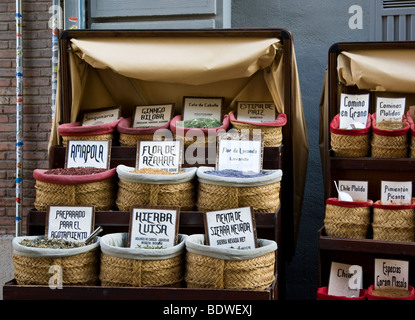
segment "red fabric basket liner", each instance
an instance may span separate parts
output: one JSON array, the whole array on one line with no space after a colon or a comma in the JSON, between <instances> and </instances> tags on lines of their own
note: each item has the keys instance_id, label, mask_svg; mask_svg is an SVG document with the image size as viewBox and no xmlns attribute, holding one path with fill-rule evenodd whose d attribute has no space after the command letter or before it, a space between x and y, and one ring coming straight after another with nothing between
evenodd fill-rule
<instances>
[{"instance_id":1,"label":"red fabric basket liner","mask_svg":"<svg viewBox=\"0 0 415 320\"><path fill-rule=\"evenodd\" d=\"M332 120L330 124L330 132L337 134L343 135L356 136L364 135L370 132L372 126L372 122L370 114L369 113L368 118L366 124L366 128L362 129L339 129L340 118L340 114L337 114Z\"/></svg>"},{"instance_id":2,"label":"red fabric basket liner","mask_svg":"<svg viewBox=\"0 0 415 320\"><path fill-rule=\"evenodd\" d=\"M93 135L106 134L114 132L118 124L121 119L108 123L88 126L81 126L81 122L66 123L58 126L58 131L61 136L84 136Z\"/></svg>"},{"instance_id":3,"label":"red fabric basket liner","mask_svg":"<svg viewBox=\"0 0 415 320\"><path fill-rule=\"evenodd\" d=\"M415 199L412 199L410 205L401 205L385 204L381 204L381 202L380 200L376 201L373 205L374 208L384 209L391 210L403 210L413 208L415 208Z\"/></svg>"},{"instance_id":4,"label":"red fabric basket liner","mask_svg":"<svg viewBox=\"0 0 415 320\"><path fill-rule=\"evenodd\" d=\"M206 137L209 133L213 134L220 130L227 130L229 126L229 117L228 115L224 115L223 121L221 126L220 127L212 128L189 128L179 127L177 126L177 122L182 121L182 119L181 115L177 115L171 120L170 125L170 129L174 135L175 134L179 131L183 130L183 134L186 135L186 133L190 130L201 130L204 134Z\"/></svg>"},{"instance_id":5,"label":"red fabric basket liner","mask_svg":"<svg viewBox=\"0 0 415 320\"><path fill-rule=\"evenodd\" d=\"M414 287L410 286L409 284L408 289L410 291L410 295L407 297L395 297L381 296L377 296L373 295L374 285L371 285L367 290L367 296L368 300L414 300L415 298L415 292Z\"/></svg>"},{"instance_id":6,"label":"red fabric basket liner","mask_svg":"<svg viewBox=\"0 0 415 320\"><path fill-rule=\"evenodd\" d=\"M407 114L407 121L409 122L411 131L411 135L415 137L415 126L414 121L410 115L410 111L408 111Z\"/></svg>"},{"instance_id":7,"label":"red fabric basket liner","mask_svg":"<svg viewBox=\"0 0 415 320\"><path fill-rule=\"evenodd\" d=\"M147 128L132 128L131 125L132 118L130 117L128 118L121 118L117 126L117 130L118 132L132 135L145 135L154 134L154 132L160 129L168 129L170 125L170 121L164 125L162 126Z\"/></svg>"},{"instance_id":8,"label":"red fabric basket liner","mask_svg":"<svg viewBox=\"0 0 415 320\"><path fill-rule=\"evenodd\" d=\"M287 122L287 118L286 114L282 113L278 114L277 118L273 121L267 122L257 122L241 121L236 119L234 113L230 111L229 117L230 115L230 121L232 122L246 124L259 126L270 127L280 127L284 126Z\"/></svg>"},{"instance_id":9,"label":"red fabric basket liner","mask_svg":"<svg viewBox=\"0 0 415 320\"><path fill-rule=\"evenodd\" d=\"M376 114L372 114L372 130L375 134L383 136L401 136L406 135L410 128L410 123L404 115L402 121L404 125L405 126L401 129L395 130L387 130L376 128Z\"/></svg>"},{"instance_id":10,"label":"red fabric basket liner","mask_svg":"<svg viewBox=\"0 0 415 320\"><path fill-rule=\"evenodd\" d=\"M366 298L366 291L365 289L361 289L360 292L360 296L358 297L350 297L340 296L328 295L328 287L326 286L327 287L322 287L318 288L317 293L317 299L320 300L365 300Z\"/></svg>"},{"instance_id":11,"label":"red fabric basket liner","mask_svg":"<svg viewBox=\"0 0 415 320\"><path fill-rule=\"evenodd\" d=\"M344 207L368 207L373 205L373 201L371 200L365 201L367 202L359 201L352 201L354 202L346 201L341 201L337 199L339 198L330 198L326 199L326 204L334 205Z\"/></svg>"},{"instance_id":12,"label":"red fabric basket liner","mask_svg":"<svg viewBox=\"0 0 415 320\"><path fill-rule=\"evenodd\" d=\"M90 183L105 180L114 177L116 174L116 168L111 169L107 170L100 173L85 175L61 175L45 174L45 172L49 170L41 169L34 169L33 174L34 179L42 182L55 184L62 185L73 185Z\"/></svg>"}]
</instances>

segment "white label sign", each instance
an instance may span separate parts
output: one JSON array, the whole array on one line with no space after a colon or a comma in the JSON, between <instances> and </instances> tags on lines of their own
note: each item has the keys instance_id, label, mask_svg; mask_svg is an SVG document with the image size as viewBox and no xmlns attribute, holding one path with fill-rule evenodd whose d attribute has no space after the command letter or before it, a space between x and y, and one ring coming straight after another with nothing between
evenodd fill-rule
<instances>
[{"instance_id":1,"label":"white label sign","mask_svg":"<svg viewBox=\"0 0 415 320\"><path fill-rule=\"evenodd\" d=\"M83 167L87 167L108 169L110 164L110 159L111 141L107 140L103 141L86 141L70 140L67 145L66 162L66 168Z\"/></svg>"},{"instance_id":2,"label":"white label sign","mask_svg":"<svg viewBox=\"0 0 415 320\"><path fill-rule=\"evenodd\" d=\"M52 239L59 239L78 242L86 240L93 230L94 222L94 207L70 206L49 206L47 216L46 237Z\"/></svg>"},{"instance_id":3,"label":"white label sign","mask_svg":"<svg viewBox=\"0 0 415 320\"><path fill-rule=\"evenodd\" d=\"M342 93L340 100L340 118L339 129L361 129L366 127L367 119L369 112L369 94L355 94L357 95L350 94L346 94Z\"/></svg>"},{"instance_id":4,"label":"white label sign","mask_svg":"<svg viewBox=\"0 0 415 320\"><path fill-rule=\"evenodd\" d=\"M406 290L408 289L408 269L409 265L408 261L393 260L381 259L375 259L375 279L374 288L377 289L394 288Z\"/></svg>"},{"instance_id":5,"label":"white label sign","mask_svg":"<svg viewBox=\"0 0 415 320\"><path fill-rule=\"evenodd\" d=\"M377 97L376 102L376 122L389 121L397 121L397 122L401 121L405 111L406 98L393 98Z\"/></svg>"},{"instance_id":6,"label":"white label sign","mask_svg":"<svg viewBox=\"0 0 415 320\"><path fill-rule=\"evenodd\" d=\"M196 118L212 118L218 120L220 123L222 120L221 109L222 111L223 98L207 98L189 97L185 97L183 105L183 121L188 120L192 120Z\"/></svg>"},{"instance_id":7,"label":"white label sign","mask_svg":"<svg viewBox=\"0 0 415 320\"><path fill-rule=\"evenodd\" d=\"M137 106L135 111L132 128L136 128L157 127L167 124L171 119L173 111L173 104L168 104L166 105L157 105L141 106Z\"/></svg>"},{"instance_id":8,"label":"white label sign","mask_svg":"<svg viewBox=\"0 0 415 320\"><path fill-rule=\"evenodd\" d=\"M138 208L132 208L131 215L129 241L129 248L152 248L159 249L171 247L177 244L178 231L179 211L178 207L142 207Z\"/></svg>"},{"instance_id":9,"label":"white label sign","mask_svg":"<svg viewBox=\"0 0 415 320\"><path fill-rule=\"evenodd\" d=\"M268 122L276 120L276 108L274 102L237 102L237 120L243 121L258 122Z\"/></svg>"},{"instance_id":10,"label":"white label sign","mask_svg":"<svg viewBox=\"0 0 415 320\"><path fill-rule=\"evenodd\" d=\"M263 149L263 139L257 139L250 140L242 139L229 139L221 138L225 135L220 135L218 141L218 145L217 170L221 170L232 169L241 171L258 173L262 171Z\"/></svg>"},{"instance_id":11,"label":"white label sign","mask_svg":"<svg viewBox=\"0 0 415 320\"><path fill-rule=\"evenodd\" d=\"M156 169L165 170L169 172L179 172L181 166L182 152L181 142L179 139L175 141L140 141L138 145L137 158L137 168L140 169L151 168Z\"/></svg>"},{"instance_id":12,"label":"white label sign","mask_svg":"<svg viewBox=\"0 0 415 320\"><path fill-rule=\"evenodd\" d=\"M381 203L384 205L407 205L411 204L412 192L412 181L403 182L381 181Z\"/></svg>"},{"instance_id":13,"label":"white label sign","mask_svg":"<svg viewBox=\"0 0 415 320\"><path fill-rule=\"evenodd\" d=\"M234 209L206 212L205 215L206 243L211 246L238 249L252 249L256 248L256 232L254 216L251 207L243 207Z\"/></svg>"},{"instance_id":14,"label":"white label sign","mask_svg":"<svg viewBox=\"0 0 415 320\"><path fill-rule=\"evenodd\" d=\"M341 192L345 192L347 193L352 197L353 201L361 201L366 202L368 199L368 182L366 181L355 181L339 180L339 189Z\"/></svg>"},{"instance_id":15,"label":"white label sign","mask_svg":"<svg viewBox=\"0 0 415 320\"><path fill-rule=\"evenodd\" d=\"M360 291L363 287L363 275L361 266L344 264L342 263L332 262L331 267L328 288L328 294L333 296L356 297L360 297Z\"/></svg>"},{"instance_id":16,"label":"white label sign","mask_svg":"<svg viewBox=\"0 0 415 320\"><path fill-rule=\"evenodd\" d=\"M115 109L110 109L99 111L87 113L85 113L83 117L82 126L87 126L103 124L113 122L117 120L118 120L120 112L120 108L113 108Z\"/></svg>"}]
</instances>

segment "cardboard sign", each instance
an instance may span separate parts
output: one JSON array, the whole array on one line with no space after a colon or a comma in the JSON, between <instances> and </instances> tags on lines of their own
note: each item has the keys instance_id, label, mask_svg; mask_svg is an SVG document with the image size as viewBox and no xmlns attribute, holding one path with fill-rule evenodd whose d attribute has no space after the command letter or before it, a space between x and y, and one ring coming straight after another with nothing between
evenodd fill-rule
<instances>
[{"instance_id":1,"label":"cardboard sign","mask_svg":"<svg viewBox=\"0 0 415 320\"><path fill-rule=\"evenodd\" d=\"M407 205L411 204L412 194L412 181L403 182L381 181L381 203L384 205Z\"/></svg>"},{"instance_id":2,"label":"cardboard sign","mask_svg":"<svg viewBox=\"0 0 415 320\"><path fill-rule=\"evenodd\" d=\"M45 236L50 239L59 239L78 242L86 240L92 232L94 227L95 214L93 206L49 206L46 215L46 221Z\"/></svg>"},{"instance_id":3,"label":"cardboard sign","mask_svg":"<svg viewBox=\"0 0 415 320\"><path fill-rule=\"evenodd\" d=\"M377 97L376 102L376 122L388 121L392 121L397 122L402 121L402 118L405 112L406 98L393 98Z\"/></svg>"},{"instance_id":4,"label":"cardboard sign","mask_svg":"<svg viewBox=\"0 0 415 320\"><path fill-rule=\"evenodd\" d=\"M276 105L272 102L251 102L237 102L237 120L241 121L258 122L268 122L276 120Z\"/></svg>"},{"instance_id":5,"label":"cardboard sign","mask_svg":"<svg viewBox=\"0 0 415 320\"><path fill-rule=\"evenodd\" d=\"M188 120L192 120L196 118L210 118L215 119L221 122L222 120L222 112L223 98L213 98L191 97L184 97L183 108L183 121Z\"/></svg>"},{"instance_id":6,"label":"cardboard sign","mask_svg":"<svg viewBox=\"0 0 415 320\"><path fill-rule=\"evenodd\" d=\"M81 167L87 167L109 169L110 165L110 158L111 144L112 144L110 140L99 141L91 140L69 140L67 145L65 166L66 168Z\"/></svg>"},{"instance_id":7,"label":"cardboard sign","mask_svg":"<svg viewBox=\"0 0 415 320\"><path fill-rule=\"evenodd\" d=\"M165 105L156 105L140 106L136 106L136 107L133 119L132 128L140 128L157 127L162 126L166 124L171 120L173 113L173 104L167 104Z\"/></svg>"},{"instance_id":8,"label":"cardboard sign","mask_svg":"<svg viewBox=\"0 0 415 320\"><path fill-rule=\"evenodd\" d=\"M179 214L179 207L157 206L141 206L139 207L133 207L131 211L130 221L129 244L129 248L166 248L171 247L177 244L178 238Z\"/></svg>"},{"instance_id":9,"label":"cardboard sign","mask_svg":"<svg viewBox=\"0 0 415 320\"><path fill-rule=\"evenodd\" d=\"M179 172L181 167L183 150L182 149L182 141L180 140L169 141L140 141L138 144L136 164L136 169L140 169L151 168L156 169L165 170L169 172Z\"/></svg>"},{"instance_id":10,"label":"cardboard sign","mask_svg":"<svg viewBox=\"0 0 415 320\"><path fill-rule=\"evenodd\" d=\"M375 271L374 288L377 289L393 288L398 289L408 290L408 274L409 262L407 261L394 260L382 259L375 259Z\"/></svg>"},{"instance_id":11,"label":"cardboard sign","mask_svg":"<svg viewBox=\"0 0 415 320\"><path fill-rule=\"evenodd\" d=\"M363 287L363 276L362 267L357 265L352 265L334 262L332 262L330 272L328 288L328 294L333 296L356 297L360 297L360 291Z\"/></svg>"},{"instance_id":12,"label":"cardboard sign","mask_svg":"<svg viewBox=\"0 0 415 320\"><path fill-rule=\"evenodd\" d=\"M206 245L228 248L241 249L253 249L257 247L257 239L256 232L255 217L251 207L242 207L244 208L239 208L216 211L206 212L204 214L205 225Z\"/></svg>"},{"instance_id":13,"label":"cardboard sign","mask_svg":"<svg viewBox=\"0 0 415 320\"><path fill-rule=\"evenodd\" d=\"M353 201L361 201L366 202L368 199L368 182L366 181L357 181L339 180L339 189L341 192L345 192L347 193L352 197Z\"/></svg>"},{"instance_id":14,"label":"cardboard sign","mask_svg":"<svg viewBox=\"0 0 415 320\"><path fill-rule=\"evenodd\" d=\"M87 126L103 124L113 122L119 119L120 115L120 108L110 108L92 112L84 113L81 126Z\"/></svg>"},{"instance_id":15,"label":"cardboard sign","mask_svg":"<svg viewBox=\"0 0 415 320\"><path fill-rule=\"evenodd\" d=\"M263 135L248 135L233 133L226 133L222 134L218 134L218 144L217 153L218 151L216 166L216 170L222 170L231 169L249 172L259 173L262 171L263 155Z\"/></svg>"},{"instance_id":16,"label":"cardboard sign","mask_svg":"<svg viewBox=\"0 0 415 320\"><path fill-rule=\"evenodd\" d=\"M369 112L369 94L346 94L342 93L340 100L340 116L339 129L361 129L366 127L367 119Z\"/></svg>"}]
</instances>

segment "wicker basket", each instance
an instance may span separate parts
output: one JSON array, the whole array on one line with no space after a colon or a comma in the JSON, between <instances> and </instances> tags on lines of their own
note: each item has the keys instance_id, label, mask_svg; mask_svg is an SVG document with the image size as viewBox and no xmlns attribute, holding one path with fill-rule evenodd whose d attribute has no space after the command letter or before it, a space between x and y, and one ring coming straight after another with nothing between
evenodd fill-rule
<instances>
[{"instance_id":1,"label":"wicker basket","mask_svg":"<svg viewBox=\"0 0 415 320\"><path fill-rule=\"evenodd\" d=\"M277 147L281 146L283 138L282 130L283 126L287 123L287 118L285 114L281 113L278 116L276 120L271 122L257 123L236 120L236 119L232 111L229 115L232 126L239 132L247 131L251 134L256 134L258 130L264 137L264 147Z\"/></svg>"},{"instance_id":2,"label":"wicker basket","mask_svg":"<svg viewBox=\"0 0 415 320\"><path fill-rule=\"evenodd\" d=\"M217 133L222 132L226 132L229 126L229 116L224 114L222 125L216 128L186 128L177 126L177 123L182 120L181 115L178 115L173 118L170 123L170 129L175 139L180 139L184 141L184 146L187 147L191 145L195 147L204 146L202 147L212 146L216 146L216 139Z\"/></svg>"},{"instance_id":3,"label":"wicker basket","mask_svg":"<svg viewBox=\"0 0 415 320\"><path fill-rule=\"evenodd\" d=\"M415 210L414 212L415 205L383 205L377 200L373 205L373 220L372 224L373 234L373 239L377 240L400 241L407 241L411 242L415 241L415 234L414 230L415 224Z\"/></svg>"},{"instance_id":4,"label":"wicker basket","mask_svg":"<svg viewBox=\"0 0 415 320\"><path fill-rule=\"evenodd\" d=\"M365 129L339 129L340 115L341 114L337 114L333 119L330 125L330 133L331 147L336 157L347 157L351 158L360 157L365 157L369 155L370 140L371 126L371 118L369 114Z\"/></svg>"},{"instance_id":5,"label":"wicker basket","mask_svg":"<svg viewBox=\"0 0 415 320\"><path fill-rule=\"evenodd\" d=\"M114 207L115 193L115 183L114 179L116 175L116 169L112 168L101 173L80 176L74 175L56 175L44 174L48 170L38 169L34 169L33 176L36 180L35 184L36 194L36 198L34 204L35 208L40 211L45 211L49 205L78 205L95 206L95 210L99 211L112 209Z\"/></svg>"},{"instance_id":6,"label":"wicker basket","mask_svg":"<svg viewBox=\"0 0 415 320\"><path fill-rule=\"evenodd\" d=\"M188 288L236 289L257 290L263 290L269 287L275 279L275 253L277 249L277 243L271 240L258 239L258 248L246 250L217 248L205 245L205 237L202 233L188 236L186 243L186 256L185 281Z\"/></svg>"},{"instance_id":7,"label":"wicker basket","mask_svg":"<svg viewBox=\"0 0 415 320\"><path fill-rule=\"evenodd\" d=\"M196 206L199 211L211 211L249 206L252 206L255 212L273 213L277 210L280 204L280 193L282 170L262 170L266 174L260 177L252 178L241 178L221 177L205 173L206 171L215 169L211 167L199 167L197 171L198 181L198 196Z\"/></svg>"},{"instance_id":8,"label":"wicker basket","mask_svg":"<svg viewBox=\"0 0 415 320\"><path fill-rule=\"evenodd\" d=\"M43 238L43 236L28 236L24 237L18 237L14 238L12 243L14 252L13 251L14 274L17 284L22 285L48 285L53 274L50 270L52 266L57 266L61 267L62 285L95 285L98 283L99 267L99 238L93 243L89 245L81 247L68 249L51 249L27 247L20 244L22 240L27 239Z\"/></svg>"},{"instance_id":9,"label":"wicker basket","mask_svg":"<svg viewBox=\"0 0 415 320\"><path fill-rule=\"evenodd\" d=\"M170 130L169 132L170 121L165 125L159 127L145 128L131 128L131 124L132 118L122 118L119 122L117 128L118 133L119 131L119 142L121 146L136 146L139 141L150 141L154 139L154 135L158 133L164 136L168 137L172 137Z\"/></svg>"},{"instance_id":10,"label":"wicker basket","mask_svg":"<svg viewBox=\"0 0 415 320\"><path fill-rule=\"evenodd\" d=\"M196 174L196 168L187 168L183 169L183 173L167 175L143 174L133 173L135 168L122 165L118 165L117 170L119 180L116 204L120 211L129 211L133 205L155 205L178 206L184 211L193 210L195 202L195 193L194 178Z\"/></svg>"},{"instance_id":11,"label":"wicker basket","mask_svg":"<svg viewBox=\"0 0 415 320\"><path fill-rule=\"evenodd\" d=\"M187 236L183 235L179 235L179 240L177 245L173 247L164 249L151 249L127 248L128 233L117 233L103 236L101 240L101 266L99 278L102 286L111 286L123 287L127 286L136 287L182 287L184 268L184 263L185 240Z\"/></svg>"},{"instance_id":12,"label":"wicker basket","mask_svg":"<svg viewBox=\"0 0 415 320\"><path fill-rule=\"evenodd\" d=\"M58 126L58 131L62 139L62 145L66 146L69 140L80 140L84 141L89 140L97 140L101 141L108 140L112 141L114 136L114 132L120 120L119 120L104 124L95 125L87 126L81 126L81 122L68 123L62 124Z\"/></svg>"},{"instance_id":13,"label":"wicker basket","mask_svg":"<svg viewBox=\"0 0 415 320\"><path fill-rule=\"evenodd\" d=\"M380 129L376 127L376 114L372 114L372 129L371 152L371 156L375 158L406 158L408 155L408 132L410 128L410 124L404 116L403 121L403 128L396 130L388 130Z\"/></svg>"},{"instance_id":14,"label":"wicker basket","mask_svg":"<svg viewBox=\"0 0 415 320\"><path fill-rule=\"evenodd\" d=\"M368 232L370 227L371 211L372 201L362 202L354 202L340 201L336 198L330 198L326 200L325 217L324 222L325 230L328 236L331 236L345 238L352 238L363 239L367 238Z\"/></svg>"}]
</instances>

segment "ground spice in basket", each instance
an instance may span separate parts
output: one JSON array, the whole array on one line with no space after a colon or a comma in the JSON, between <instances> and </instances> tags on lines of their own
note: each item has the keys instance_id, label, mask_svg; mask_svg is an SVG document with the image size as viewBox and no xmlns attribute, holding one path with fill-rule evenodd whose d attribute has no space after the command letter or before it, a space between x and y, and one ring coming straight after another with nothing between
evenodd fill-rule
<instances>
[{"instance_id":1,"label":"ground spice in basket","mask_svg":"<svg viewBox=\"0 0 415 320\"><path fill-rule=\"evenodd\" d=\"M398 130L403 128L403 123L400 121L382 121L376 123L376 128L384 130Z\"/></svg>"},{"instance_id":2,"label":"ground spice in basket","mask_svg":"<svg viewBox=\"0 0 415 320\"><path fill-rule=\"evenodd\" d=\"M165 175L179 174L183 173L183 171L175 172L169 172L165 170L159 169L147 168L143 168L145 169L137 169L130 171L131 173L146 174Z\"/></svg>"},{"instance_id":3,"label":"ground spice in basket","mask_svg":"<svg viewBox=\"0 0 415 320\"><path fill-rule=\"evenodd\" d=\"M215 119L207 118L194 118L196 119L186 120L178 122L178 125L182 127L189 128L215 128L219 127L223 124L222 123Z\"/></svg>"},{"instance_id":4,"label":"ground spice in basket","mask_svg":"<svg viewBox=\"0 0 415 320\"><path fill-rule=\"evenodd\" d=\"M106 171L106 169L98 168L92 168L77 167L73 168L59 168L51 169L46 171L45 174L56 175L88 175L100 173Z\"/></svg>"},{"instance_id":5,"label":"ground spice in basket","mask_svg":"<svg viewBox=\"0 0 415 320\"><path fill-rule=\"evenodd\" d=\"M376 289L372 291L372 295L375 296L384 297L403 298L410 296L410 292L409 290L395 289L391 288L389 289Z\"/></svg>"},{"instance_id":6,"label":"ground spice in basket","mask_svg":"<svg viewBox=\"0 0 415 320\"><path fill-rule=\"evenodd\" d=\"M74 248L81 247L85 245L84 242L75 242L59 239L37 238L35 239L25 239L20 242L21 245L28 247L40 248L57 249L69 249Z\"/></svg>"}]
</instances>

